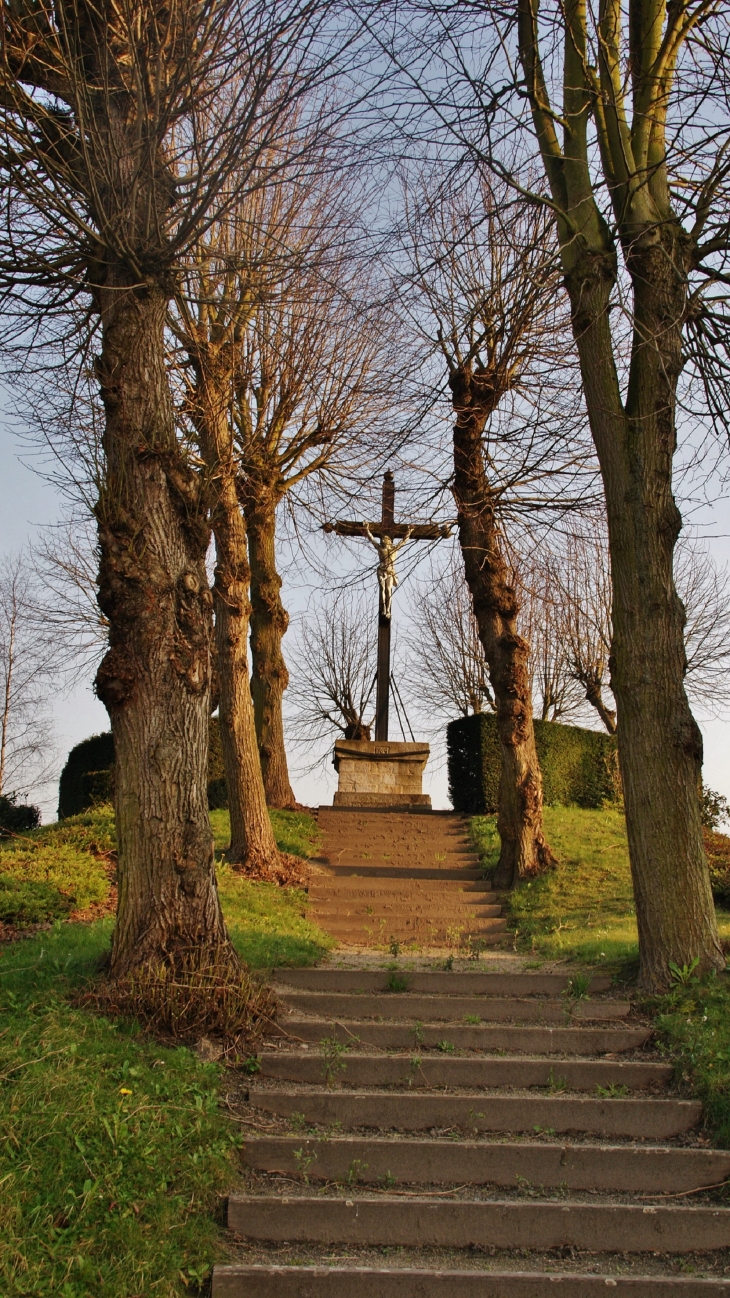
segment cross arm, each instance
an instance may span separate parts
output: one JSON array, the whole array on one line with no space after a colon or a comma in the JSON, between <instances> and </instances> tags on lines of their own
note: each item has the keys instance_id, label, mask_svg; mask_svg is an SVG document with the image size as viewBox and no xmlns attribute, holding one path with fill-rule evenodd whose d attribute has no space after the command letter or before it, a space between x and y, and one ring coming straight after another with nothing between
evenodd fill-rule
<instances>
[{"instance_id":1,"label":"cross arm","mask_svg":"<svg viewBox=\"0 0 730 1298\"><path fill-rule=\"evenodd\" d=\"M367 537L368 533L367 528L373 536L387 536L393 539L434 540L451 536L452 524L430 524L412 525L376 522L366 524L354 521L339 520L323 524L323 532L346 537Z\"/></svg>"}]
</instances>

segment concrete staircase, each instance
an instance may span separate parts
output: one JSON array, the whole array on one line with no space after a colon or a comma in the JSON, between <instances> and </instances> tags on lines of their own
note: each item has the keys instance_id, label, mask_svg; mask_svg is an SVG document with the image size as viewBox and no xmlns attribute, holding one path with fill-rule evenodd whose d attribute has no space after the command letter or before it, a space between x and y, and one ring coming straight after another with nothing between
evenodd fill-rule
<instances>
[{"instance_id":1,"label":"concrete staircase","mask_svg":"<svg viewBox=\"0 0 730 1298\"><path fill-rule=\"evenodd\" d=\"M484 879L462 818L454 814L425 811L396 812L321 807L317 824L324 833L323 854L319 861L322 871L310 880L308 916L343 944L356 947L416 946L424 948L489 946L500 943L506 926L498 899Z\"/></svg>"},{"instance_id":2,"label":"concrete staircase","mask_svg":"<svg viewBox=\"0 0 730 1298\"><path fill-rule=\"evenodd\" d=\"M273 979L284 1006L281 1035L262 1054L260 1071L235 1106L245 1134L244 1191L228 1200L228 1224L241 1261L214 1269L212 1298L599 1298L730 1298L730 1209L709 1190L730 1179L730 1152L711 1149L699 1132L701 1105L671 1092L671 1067L651 1049L651 1030L600 977L588 989L560 974L377 969L280 969Z\"/></svg>"}]
</instances>

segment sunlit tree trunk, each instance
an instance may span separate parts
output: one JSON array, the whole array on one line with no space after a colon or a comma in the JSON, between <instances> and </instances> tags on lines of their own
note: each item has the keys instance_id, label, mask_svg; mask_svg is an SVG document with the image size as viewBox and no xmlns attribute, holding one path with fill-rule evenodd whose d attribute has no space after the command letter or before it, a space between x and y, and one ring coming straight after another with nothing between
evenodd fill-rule
<instances>
[{"instance_id":1,"label":"sunlit tree trunk","mask_svg":"<svg viewBox=\"0 0 730 1298\"><path fill-rule=\"evenodd\" d=\"M228 856L244 873L266 878L278 861L278 851L268 813L257 744L248 665L248 638L251 607L249 596L250 575L245 520L238 500L227 382L217 374L214 357L197 357L196 382L191 407L208 473L209 497L216 552L214 595L220 730L231 823L231 840Z\"/></svg>"},{"instance_id":2,"label":"sunlit tree trunk","mask_svg":"<svg viewBox=\"0 0 730 1298\"><path fill-rule=\"evenodd\" d=\"M484 467L481 438L494 402L489 400L490 383L464 368L451 372L450 383L457 418L454 427L454 492L458 513L459 540L480 637L489 669L502 756L498 816L501 850L495 878L496 887L510 888L520 879L532 877L555 861L543 833L543 804L542 779L535 745L528 659L529 647L517 630L518 601L503 555L495 514L495 504Z\"/></svg>"},{"instance_id":3,"label":"sunlit tree trunk","mask_svg":"<svg viewBox=\"0 0 730 1298\"><path fill-rule=\"evenodd\" d=\"M115 746L115 801L119 863L119 903L111 957L112 974L119 977L140 963L163 957L179 945L224 942L226 934L217 892L206 786L211 642L211 598L204 567L209 531L197 476L187 468L178 451L165 363L164 328L167 302L163 292L129 286L111 276L101 294L102 345L97 370L106 417L104 439L108 470L97 508L100 544L99 603L109 623L109 648L97 673L96 690L109 711Z\"/></svg>"},{"instance_id":4,"label":"sunlit tree trunk","mask_svg":"<svg viewBox=\"0 0 730 1298\"><path fill-rule=\"evenodd\" d=\"M251 574L251 639L252 667L251 690L253 698L257 738L266 798L269 805L278 808L293 808L297 803L290 785L284 737L283 712L283 696L290 680L282 650L282 640L288 626L289 618L280 598L281 580L276 567L275 533L276 529L276 504L266 487L257 491L248 488L245 505Z\"/></svg>"}]
</instances>

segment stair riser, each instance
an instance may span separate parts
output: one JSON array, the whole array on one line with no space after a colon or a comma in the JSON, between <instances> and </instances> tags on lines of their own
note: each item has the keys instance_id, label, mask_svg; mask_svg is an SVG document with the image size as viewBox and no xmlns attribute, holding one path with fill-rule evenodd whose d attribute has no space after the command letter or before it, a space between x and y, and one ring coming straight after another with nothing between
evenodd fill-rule
<instances>
[{"instance_id":1,"label":"stair riser","mask_svg":"<svg viewBox=\"0 0 730 1298\"><path fill-rule=\"evenodd\" d=\"M505 921L472 919L468 921L458 921L446 929L441 929L434 924L426 923L420 926L406 928L391 920L384 920L381 924L375 915L368 925L356 926L344 928L332 921L322 924L328 933L344 945L369 947L378 950L385 950L393 940L398 941L402 945L412 944L415 948L454 949L477 940L488 946L503 945L510 940L510 935L505 933Z\"/></svg>"},{"instance_id":2,"label":"stair riser","mask_svg":"<svg viewBox=\"0 0 730 1298\"><path fill-rule=\"evenodd\" d=\"M413 993L389 993L375 996L291 991L284 989L281 994L283 1002L292 1010L324 1017L349 1018L373 1018L449 1022L462 1020L467 1016L477 1015L485 1021L514 1021L565 1024L567 1006L561 1002L502 999L498 997L480 997L452 996L443 998L424 996ZM617 1020L628 1016L629 1003L620 1001L594 1002L589 1000L578 1005L572 1015L573 1020Z\"/></svg>"},{"instance_id":3,"label":"stair riser","mask_svg":"<svg viewBox=\"0 0 730 1298\"><path fill-rule=\"evenodd\" d=\"M443 881L439 880L420 880L409 882L397 879L384 879L371 883L361 880L356 874L338 878L336 883L316 877L310 882L308 896L320 900L335 899L339 900L382 898L395 901L400 899L409 901L420 896L425 900L444 897ZM457 900L489 904L497 903L497 895L487 883L467 881L454 890L453 894Z\"/></svg>"},{"instance_id":4,"label":"stair riser","mask_svg":"<svg viewBox=\"0 0 730 1298\"><path fill-rule=\"evenodd\" d=\"M341 865L330 862L327 867L328 874L334 877L355 878L365 879L370 878L380 878L407 882L421 880L436 880L443 883L468 881L475 882L483 882L483 876L480 871L474 868L454 867L435 868L431 866L410 867L351 865Z\"/></svg>"},{"instance_id":5,"label":"stair riser","mask_svg":"<svg viewBox=\"0 0 730 1298\"><path fill-rule=\"evenodd\" d=\"M409 1057L396 1057L348 1054L339 1061L342 1066L336 1077L337 1086L388 1086L486 1088L510 1087L514 1088L547 1087L575 1091L595 1091L597 1084L605 1087L613 1083L637 1090L667 1084L673 1073L672 1066L658 1063L625 1063L613 1061L563 1061L552 1065L549 1060L471 1059L429 1056L425 1058L415 1053ZM327 1080L323 1056L279 1052L262 1055L260 1075L307 1084L321 1084Z\"/></svg>"},{"instance_id":6,"label":"stair riser","mask_svg":"<svg viewBox=\"0 0 730 1298\"><path fill-rule=\"evenodd\" d=\"M706 1208L645 1208L620 1205L602 1205L504 1202L405 1201L392 1197L376 1200L313 1199L301 1198L275 1199L230 1197L228 1209L228 1226L246 1239L273 1242L308 1242L326 1245L350 1245L463 1248L478 1247L549 1249L572 1247L581 1250L607 1252L659 1252L676 1254L727 1249L730 1243L730 1210Z\"/></svg>"},{"instance_id":7,"label":"stair riser","mask_svg":"<svg viewBox=\"0 0 730 1298\"><path fill-rule=\"evenodd\" d=\"M392 1269L366 1270L334 1267L296 1268L216 1267L213 1275L212 1298L610 1298L681 1298L730 1298L730 1281L720 1279L698 1280L691 1277L607 1277L601 1276L481 1271L450 1271L433 1272Z\"/></svg>"},{"instance_id":8,"label":"stair riser","mask_svg":"<svg viewBox=\"0 0 730 1298\"><path fill-rule=\"evenodd\" d=\"M449 1024L448 1039L458 1049L486 1051L505 1050L512 1053L523 1052L527 1054L594 1054L615 1053L640 1048L652 1034L646 1029L517 1027L507 1026L464 1026ZM435 1048L445 1035L444 1027L425 1024L418 1030L404 1024L378 1023L349 1019L337 1021L303 1019L292 1016L286 1019L286 1030L305 1041L319 1043L324 1036L333 1037L352 1046L356 1037L361 1044L386 1049L404 1049Z\"/></svg>"},{"instance_id":9,"label":"stair riser","mask_svg":"<svg viewBox=\"0 0 730 1298\"><path fill-rule=\"evenodd\" d=\"M401 975L407 978L409 991L421 994L510 996L523 997L533 994L558 996L568 987L567 975L535 974L463 973L452 971L423 972L403 970ZM337 993L386 991L392 971L324 968L304 969L290 969L282 968L273 970L272 978L281 990L292 989ZM599 976L592 978L589 989L591 994L609 990L611 978Z\"/></svg>"},{"instance_id":10,"label":"stair riser","mask_svg":"<svg viewBox=\"0 0 730 1298\"><path fill-rule=\"evenodd\" d=\"M476 920L502 917L502 906L478 902L460 904L457 898L449 895L441 899L420 901L417 897L394 902L386 898L360 902L345 898L324 901L316 898L310 900L307 917L316 923L324 919L339 920L344 923L357 921L364 924L374 919L382 918L400 925L415 922L434 924L441 929L447 922L460 922L468 924Z\"/></svg>"},{"instance_id":11,"label":"stair riser","mask_svg":"<svg viewBox=\"0 0 730 1298\"><path fill-rule=\"evenodd\" d=\"M533 1186L631 1193L663 1193L672 1185L674 1193L717 1184L730 1176L730 1154L720 1151L687 1150L638 1147L483 1143L435 1141L398 1141L347 1139L308 1140L297 1137L248 1137L243 1150L243 1164L253 1169L301 1178L304 1170L310 1181L346 1181L355 1168L359 1184L387 1184L430 1185L493 1185L502 1187Z\"/></svg>"},{"instance_id":12,"label":"stair riser","mask_svg":"<svg viewBox=\"0 0 730 1298\"><path fill-rule=\"evenodd\" d=\"M327 1126L339 1122L344 1129L366 1128L417 1131L454 1128L466 1131L533 1132L536 1127L551 1132L571 1132L610 1137L666 1139L688 1132L698 1125L702 1110L700 1103L691 1101L624 1099L609 1100L549 1097L542 1098L501 1096L425 1095L421 1093L393 1094L295 1091L250 1088L250 1102L258 1108L286 1117L299 1113L309 1122Z\"/></svg>"}]
</instances>

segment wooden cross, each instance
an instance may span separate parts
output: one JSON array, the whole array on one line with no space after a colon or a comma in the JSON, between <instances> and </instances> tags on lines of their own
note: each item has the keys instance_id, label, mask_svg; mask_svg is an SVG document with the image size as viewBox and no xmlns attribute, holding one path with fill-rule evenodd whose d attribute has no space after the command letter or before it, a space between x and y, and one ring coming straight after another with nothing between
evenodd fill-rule
<instances>
[{"instance_id":1,"label":"wooden cross","mask_svg":"<svg viewBox=\"0 0 730 1298\"><path fill-rule=\"evenodd\" d=\"M451 528L450 524L407 524L394 522L395 486L393 475L389 470L383 479L381 519L376 523L370 523L341 520L324 524L323 531L346 537L365 537L378 549L379 561L378 567L379 599L375 741L388 741L390 676L391 604L393 590L397 584L395 569L395 555L408 540L435 540L450 536Z\"/></svg>"}]
</instances>

